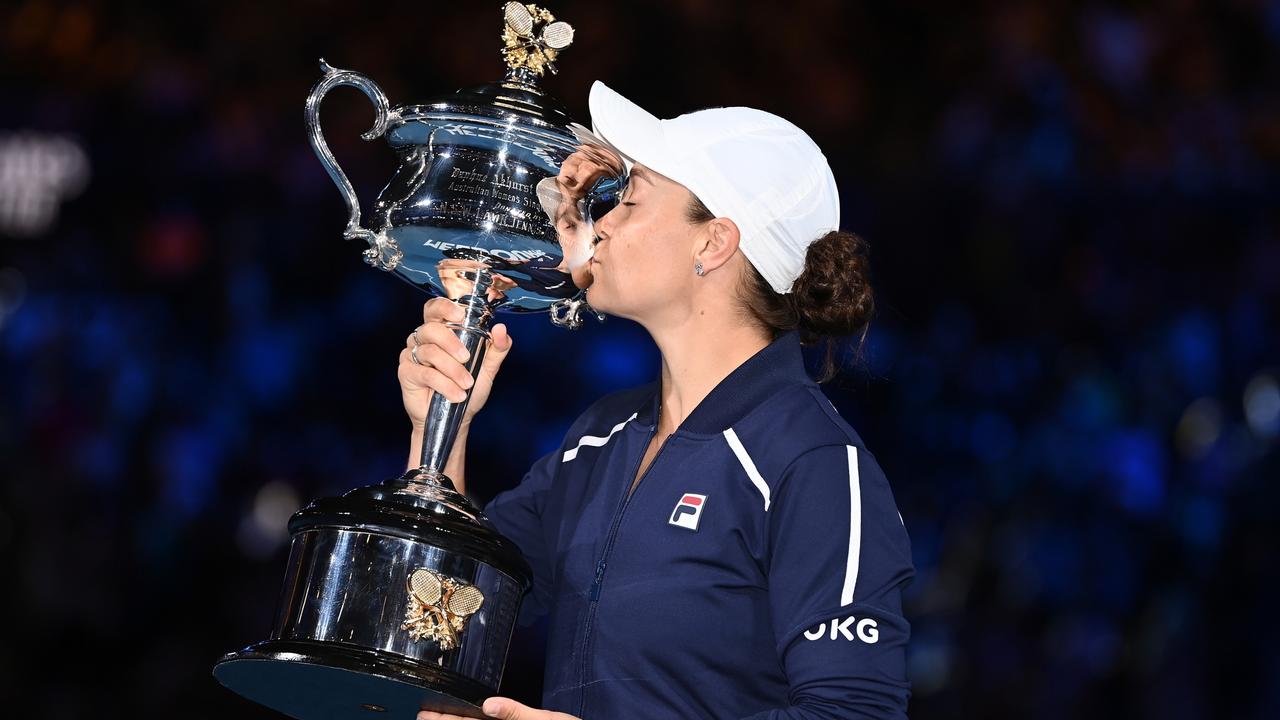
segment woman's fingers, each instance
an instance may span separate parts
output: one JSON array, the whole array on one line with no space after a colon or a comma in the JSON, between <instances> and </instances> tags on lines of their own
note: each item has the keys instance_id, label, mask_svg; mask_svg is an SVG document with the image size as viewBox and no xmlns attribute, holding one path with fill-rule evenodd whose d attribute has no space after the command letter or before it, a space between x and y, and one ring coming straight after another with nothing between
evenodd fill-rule
<instances>
[{"instance_id":1,"label":"woman's fingers","mask_svg":"<svg viewBox=\"0 0 1280 720\"><path fill-rule=\"evenodd\" d=\"M465 362L469 356L468 351L452 330L441 322L432 322L419 326L406 336L405 347L409 349L420 346L433 345L440 347L459 362Z\"/></svg>"},{"instance_id":2,"label":"woman's fingers","mask_svg":"<svg viewBox=\"0 0 1280 720\"><path fill-rule=\"evenodd\" d=\"M451 402L460 402L467 399L467 391L471 392L467 413L469 417L482 410L499 368L512 346L512 340L505 325L500 323L492 327L483 362L474 377L466 368L470 354L454 332L446 323L462 319L463 310L454 303L441 298L435 298L424 304L423 314L425 322L405 337L405 347L401 350L398 373L407 411L415 422L421 422L427 406L419 390L425 388L439 393Z\"/></svg>"},{"instance_id":3,"label":"woman's fingers","mask_svg":"<svg viewBox=\"0 0 1280 720\"><path fill-rule=\"evenodd\" d=\"M468 370L464 365L438 345L430 344L423 344L416 349L417 364L437 369L461 388L471 388L473 380ZM410 350L412 362L415 350Z\"/></svg>"},{"instance_id":4,"label":"woman's fingers","mask_svg":"<svg viewBox=\"0 0 1280 720\"><path fill-rule=\"evenodd\" d=\"M599 162L583 151L575 151L562 163L556 182L562 194L575 198L582 197L595 181L609 172L609 168Z\"/></svg>"},{"instance_id":5,"label":"woman's fingers","mask_svg":"<svg viewBox=\"0 0 1280 720\"><path fill-rule=\"evenodd\" d=\"M563 192L567 191L571 193L578 189L581 181L581 165L585 156L579 152L574 152L568 156L562 164L556 179L556 183Z\"/></svg>"},{"instance_id":6,"label":"woman's fingers","mask_svg":"<svg viewBox=\"0 0 1280 720\"><path fill-rule=\"evenodd\" d=\"M398 370L398 378L402 384L409 383L439 392L452 402L460 402L466 398L466 391L459 383L433 366L415 364L411 358L411 352L408 348L401 351L401 355Z\"/></svg>"}]
</instances>

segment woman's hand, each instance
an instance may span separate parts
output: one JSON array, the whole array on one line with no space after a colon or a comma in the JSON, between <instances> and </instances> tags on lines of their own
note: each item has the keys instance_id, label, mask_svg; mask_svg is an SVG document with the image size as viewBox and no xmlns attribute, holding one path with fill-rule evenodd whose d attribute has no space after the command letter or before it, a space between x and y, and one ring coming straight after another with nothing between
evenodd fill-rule
<instances>
[{"instance_id":1,"label":"woman's hand","mask_svg":"<svg viewBox=\"0 0 1280 720\"><path fill-rule=\"evenodd\" d=\"M445 322L462 322L465 311L458 305L444 298L437 297L425 302L423 310L424 323L408 336L399 357L398 377L401 385L404 406L416 430L423 428L432 392L440 392L450 401L457 402L466 398L466 390L474 383L464 363L468 355L462 343ZM491 339L473 388L463 421L467 424L484 405L499 368L512 346L512 341L504 324L496 324L490 330ZM414 362L413 354L415 346L418 363Z\"/></svg>"},{"instance_id":2,"label":"woman's hand","mask_svg":"<svg viewBox=\"0 0 1280 720\"><path fill-rule=\"evenodd\" d=\"M486 715L503 720L580 720L574 716L562 713L531 708L508 698L500 697L491 697L484 702L482 709ZM468 720L459 716L428 711L420 711L417 716L417 720Z\"/></svg>"},{"instance_id":3,"label":"woman's hand","mask_svg":"<svg viewBox=\"0 0 1280 720\"><path fill-rule=\"evenodd\" d=\"M554 182L554 191L542 198L543 189L539 187L540 199L556 230L563 255L562 269L569 271L576 286L581 289L589 287L593 280L588 263L592 255L594 243L591 231L579 212L578 204L599 179L607 175L622 175L626 170L621 158L598 146L582 146L562 162L558 175L547 179Z\"/></svg>"},{"instance_id":4,"label":"woman's hand","mask_svg":"<svg viewBox=\"0 0 1280 720\"><path fill-rule=\"evenodd\" d=\"M562 163L555 181L558 189L565 200L575 202L583 197L600 178L610 174L620 175L626 170L620 158L614 157L610 151L596 146L582 146L567 157Z\"/></svg>"}]
</instances>

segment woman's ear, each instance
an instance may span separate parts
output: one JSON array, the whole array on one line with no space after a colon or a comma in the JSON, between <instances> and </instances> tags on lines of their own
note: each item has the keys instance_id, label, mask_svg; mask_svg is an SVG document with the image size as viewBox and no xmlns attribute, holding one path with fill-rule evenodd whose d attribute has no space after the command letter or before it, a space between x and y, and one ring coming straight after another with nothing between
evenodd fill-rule
<instances>
[{"instance_id":1,"label":"woman's ear","mask_svg":"<svg viewBox=\"0 0 1280 720\"><path fill-rule=\"evenodd\" d=\"M701 231L694 249L693 264L700 263L705 273L725 265L736 252L739 246L740 234L736 223L726 217L717 217L706 224Z\"/></svg>"}]
</instances>

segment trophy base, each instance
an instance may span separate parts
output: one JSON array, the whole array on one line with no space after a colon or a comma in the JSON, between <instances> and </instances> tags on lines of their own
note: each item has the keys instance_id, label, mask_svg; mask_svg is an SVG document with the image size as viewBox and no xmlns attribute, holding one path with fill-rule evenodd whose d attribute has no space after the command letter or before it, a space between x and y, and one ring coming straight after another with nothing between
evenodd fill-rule
<instances>
[{"instance_id":1,"label":"trophy base","mask_svg":"<svg viewBox=\"0 0 1280 720\"><path fill-rule=\"evenodd\" d=\"M445 669L411 662L378 651L320 642L271 640L222 657L212 673L222 685L248 699L300 720L370 720L381 717L408 719L422 709L475 718L487 718L478 706L493 692L479 684Z\"/></svg>"}]
</instances>

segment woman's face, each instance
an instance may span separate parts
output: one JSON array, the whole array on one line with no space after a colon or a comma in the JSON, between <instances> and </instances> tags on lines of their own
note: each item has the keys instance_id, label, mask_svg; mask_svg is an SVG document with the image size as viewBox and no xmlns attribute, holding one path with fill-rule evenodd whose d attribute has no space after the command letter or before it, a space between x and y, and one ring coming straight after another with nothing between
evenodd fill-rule
<instances>
[{"instance_id":1,"label":"woman's face","mask_svg":"<svg viewBox=\"0 0 1280 720\"><path fill-rule=\"evenodd\" d=\"M688 295L692 288L695 243L702 228L689 223L686 214L692 195L688 189L640 164L632 167L627 187L617 206L595 222L594 251L587 267L591 278L587 298L592 307L603 312L641 322L660 321L662 313L679 312L683 304L673 301Z\"/></svg>"}]
</instances>

